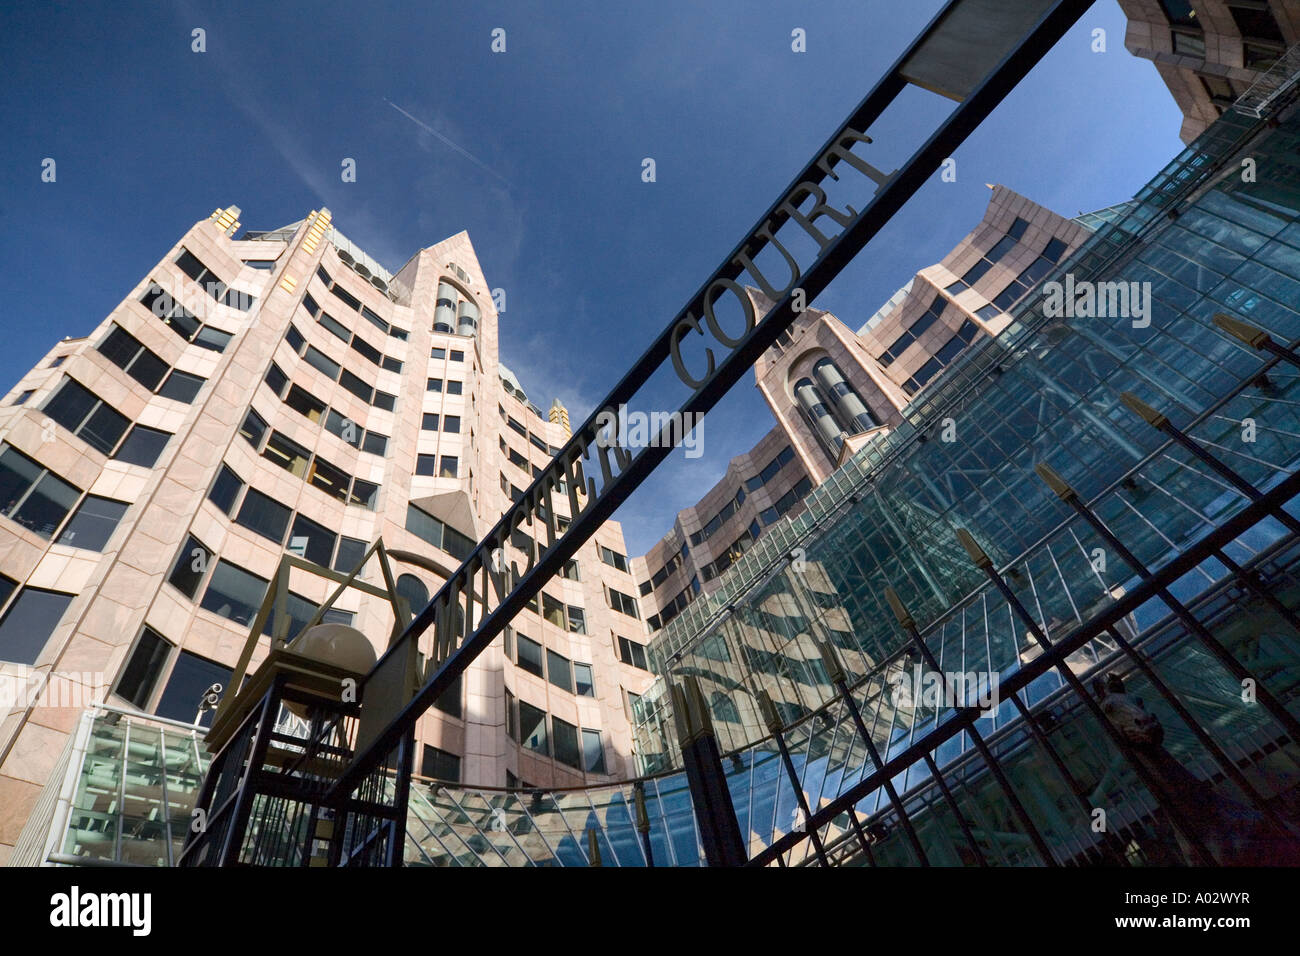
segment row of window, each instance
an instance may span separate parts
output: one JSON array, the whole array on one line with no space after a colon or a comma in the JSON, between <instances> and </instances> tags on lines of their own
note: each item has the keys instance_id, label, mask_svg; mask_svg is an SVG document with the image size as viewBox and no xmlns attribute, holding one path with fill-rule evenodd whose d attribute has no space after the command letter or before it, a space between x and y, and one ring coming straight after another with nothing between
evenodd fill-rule
<instances>
[{"instance_id":1,"label":"row of window","mask_svg":"<svg viewBox=\"0 0 1300 956\"><path fill-rule=\"evenodd\" d=\"M290 325L285 337L292 350L329 379L337 382L350 392L367 403L384 410L391 411L395 410L396 396L378 389L328 357L322 352L306 342L305 338L295 325Z\"/></svg>"},{"instance_id":2,"label":"row of window","mask_svg":"<svg viewBox=\"0 0 1300 956\"><path fill-rule=\"evenodd\" d=\"M697 546L710 538L715 533L735 514L746 499L745 489L741 487L736 490L736 495L698 531L692 534L689 539L692 547Z\"/></svg>"},{"instance_id":3,"label":"row of window","mask_svg":"<svg viewBox=\"0 0 1300 956\"><path fill-rule=\"evenodd\" d=\"M248 293L231 288L210 269L187 249L182 248L182 252L175 261L178 268L193 280L217 302L240 311L249 311L255 302L255 297Z\"/></svg>"},{"instance_id":4,"label":"row of window","mask_svg":"<svg viewBox=\"0 0 1300 956\"><path fill-rule=\"evenodd\" d=\"M171 437L170 433L140 425L132 426L129 419L72 378L67 376L41 409L48 417L97 450L116 460L144 467L152 467Z\"/></svg>"},{"instance_id":5,"label":"row of window","mask_svg":"<svg viewBox=\"0 0 1300 956\"><path fill-rule=\"evenodd\" d=\"M777 475L784 466L794 459L793 447L787 446L777 455L756 475L746 480L745 486L747 490L753 491L764 485Z\"/></svg>"},{"instance_id":6,"label":"row of window","mask_svg":"<svg viewBox=\"0 0 1300 956\"><path fill-rule=\"evenodd\" d=\"M329 291L340 301L359 314L377 328L389 335L404 342L408 339L408 332L391 325L370 309L362 304L356 297L331 279L328 273L321 265L317 267L317 276Z\"/></svg>"},{"instance_id":7,"label":"row of window","mask_svg":"<svg viewBox=\"0 0 1300 956\"><path fill-rule=\"evenodd\" d=\"M443 393L451 395L459 395L463 394L463 382L459 380L436 378L427 378L426 391L437 393Z\"/></svg>"},{"instance_id":8,"label":"row of window","mask_svg":"<svg viewBox=\"0 0 1300 956\"><path fill-rule=\"evenodd\" d=\"M665 626L674 618L683 611L701 590L700 578L696 574L687 585L670 601L661 607L660 613L647 619L647 623L651 631L656 631Z\"/></svg>"},{"instance_id":9,"label":"row of window","mask_svg":"<svg viewBox=\"0 0 1300 956\"><path fill-rule=\"evenodd\" d=\"M772 506L759 513L759 519L763 525L770 525L777 521L806 495L811 489L811 481L805 475Z\"/></svg>"},{"instance_id":10,"label":"row of window","mask_svg":"<svg viewBox=\"0 0 1300 956\"><path fill-rule=\"evenodd\" d=\"M553 459L562 450L554 446L550 446L540 437L532 433L521 423L508 414L499 403L498 408L501 418L506 422L508 427L524 438L528 439L530 443ZM539 418L543 417L540 411L530 404L529 408L537 414ZM503 384L510 385L502 379Z\"/></svg>"},{"instance_id":11,"label":"row of window","mask_svg":"<svg viewBox=\"0 0 1300 956\"><path fill-rule=\"evenodd\" d=\"M978 311L977 315L981 318L1006 312L1024 295L1040 281L1062 257L1068 247L1066 241L1053 237L1048 243L1042 253L998 294L992 301L992 305Z\"/></svg>"},{"instance_id":12,"label":"row of window","mask_svg":"<svg viewBox=\"0 0 1300 956\"><path fill-rule=\"evenodd\" d=\"M114 323L108 335L95 347L98 351L123 370L149 391L164 397L188 404L192 402L206 380L202 377L170 368L167 363L119 325Z\"/></svg>"},{"instance_id":13,"label":"row of window","mask_svg":"<svg viewBox=\"0 0 1300 956\"><path fill-rule=\"evenodd\" d=\"M372 364L392 372L401 373L404 364L399 360L383 354L376 348L364 340L358 333L354 333L328 313L323 310L311 295L306 294L303 301L303 308L325 328Z\"/></svg>"},{"instance_id":14,"label":"row of window","mask_svg":"<svg viewBox=\"0 0 1300 956\"><path fill-rule=\"evenodd\" d=\"M240 435L265 458L340 501L375 510L380 485L348 474L280 433L271 429L260 415L250 409L240 429Z\"/></svg>"},{"instance_id":15,"label":"row of window","mask_svg":"<svg viewBox=\"0 0 1300 956\"><path fill-rule=\"evenodd\" d=\"M901 386L908 395L914 394L944 368L975 338L979 331L978 326L968 318L940 349L906 381Z\"/></svg>"},{"instance_id":16,"label":"row of window","mask_svg":"<svg viewBox=\"0 0 1300 956\"><path fill-rule=\"evenodd\" d=\"M203 609L245 627L252 624L266 596L269 581L217 556L192 534L187 537L168 578L168 583L193 603L202 591L198 604ZM291 639L307 624L318 608L317 603L289 591L283 610L290 620L288 635ZM322 616L323 622L353 624L353 612L331 609ZM273 615L269 615L263 627L263 635L272 635L274 622ZM347 571L353 570L360 559L359 553Z\"/></svg>"},{"instance_id":17,"label":"row of window","mask_svg":"<svg viewBox=\"0 0 1300 956\"><path fill-rule=\"evenodd\" d=\"M880 365L885 368L901 356L905 350L923 334L939 319L947 304L943 297L936 294L926 311L911 324L908 329L904 330L882 355L878 359Z\"/></svg>"},{"instance_id":18,"label":"row of window","mask_svg":"<svg viewBox=\"0 0 1300 956\"><path fill-rule=\"evenodd\" d=\"M413 504L408 504L407 516L405 525L406 529L433 546L442 550L462 561L468 558L477 542Z\"/></svg>"},{"instance_id":19,"label":"row of window","mask_svg":"<svg viewBox=\"0 0 1300 956\"><path fill-rule=\"evenodd\" d=\"M233 337L233 334L203 323L178 302L155 281L151 282L141 300L142 304L165 325L187 342L212 351L223 352Z\"/></svg>"},{"instance_id":20,"label":"row of window","mask_svg":"<svg viewBox=\"0 0 1300 956\"><path fill-rule=\"evenodd\" d=\"M954 296L971 287L988 272L991 267L1005 256L1017 244L1024 233L1028 224L1024 219L1017 217L1005 235L987 252L958 280L948 286L945 290L947 294Z\"/></svg>"},{"instance_id":21,"label":"row of window","mask_svg":"<svg viewBox=\"0 0 1300 956\"><path fill-rule=\"evenodd\" d=\"M608 605L613 609L623 614L640 620L639 608L635 598L618 590L605 586Z\"/></svg>"},{"instance_id":22,"label":"row of window","mask_svg":"<svg viewBox=\"0 0 1300 956\"><path fill-rule=\"evenodd\" d=\"M641 595L646 595L663 584L666 579L682 565L689 552L687 545L684 541L679 551L669 558L666 562L652 577L650 581L641 583L640 588Z\"/></svg>"},{"instance_id":23,"label":"row of window","mask_svg":"<svg viewBox=\"0 0 1300 956\"><path fill-rule=\"evenodd\" d=\"M705 582L710 581L722 574L753 544L759 533L759 523L755 520L729 547L712 562L700 568L700 574Z\"/></svg>"},{"instance_id":24,"label":"row of window","mask_svg":"<svg viewBox=\"0 0 1300 956\"><path fill-rule=\"evenodd\" d=\"M448 357L448 350L443 347L433 347L431 350L431 358L436 359L443 359ZM464 362L464 350L451 349L449 361L454 362Z\"/></svg>"},{"instance_id":25,"label":"row of window","mask_svg":"<svg viewBox=\"0 0 1300 956\"><path fill-rule=\"evenodd\" d=\"M515 701L512 694L507 690L507 733L527 749L544 756L553 756L556 761L590 773L606 773L606 768L600 730L581 729L556 717L550 717L550 732L548 736L548 721L546 712L523 701Z\"/></svg>"},{"instance_id":26,"label":"row of window","mask_svg":"<svg viewBox=\"0 0 1300 956\"><path fill-rule=\"evenodd\" d=\"M290 384L289 378L274 361L268 370L265 380L268 386L285 404L314 423L322 424L329 431L350 445L363 451L381 456L386 454L388 437L371 430L361 428L358 423L329 407L325 403L297 384Z\"/></svg>"},{"instance_id":27,"label":"row of window","mask_svg":"<svg viewBox=\"0 0 1300 956\"><path fill-rule=\"evenodd\" d=\"M220 510L241 526L253 531L280 547L284 547L287 533L289 551L323 567L331 567L349 573L364 554L365 542L339 535L245 483L232 468L223 463L207 497Z\"/></svg>"},{"instance_id":28,"label":"row of window","mask_svg":"<svg viewBox=\"0 0 1300 956\"><path fill-rule=\"evenodd\" d=\"M417 454L415 475L454 478L458 477L458 457L453 455Z\"/></svg>"},{"instance_id":29,"label":"row of window","mask_svg":"<svg viewBox=\"0 0 1300 956\"><path fill-rule=\"evenodd\" d=\"M599 555L602 562L618 570L626 573L630 573L626 556L602 545L597 545Z\"/></svg>"},{"instance_id":30,"label":"row of window","mask_svg":"<svg viewBox=\"0 0 1300 956\"><path fill-rule=\"evenodd\" d=\"M522 670L543 678L562 690L580 696L595 697L593 669L590 664L572 661L522 634L515 634L515 661ZM510 632L509 628L506 633L507 654L509 654Z\"/></svg>"},{"instance_id":31,"label":"row of window","mask_svg":"<svg viewBox=\"0 0 1300 956\"><path fill-rule=\"evenodd\" d=\"M0 447L0 514L47 539L51 538L63 526L55 543L88 550L101 551L129 507L129 503L93 495L82 496L82 490L64 480L8 444ZM72 518L63 524L71 511Z\"/></svg>"}]
</instances>

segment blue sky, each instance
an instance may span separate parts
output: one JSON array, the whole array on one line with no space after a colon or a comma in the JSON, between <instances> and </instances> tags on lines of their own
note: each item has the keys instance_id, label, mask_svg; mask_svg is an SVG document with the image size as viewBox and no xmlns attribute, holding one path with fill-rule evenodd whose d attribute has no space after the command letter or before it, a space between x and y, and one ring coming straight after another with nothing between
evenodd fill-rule
<instances>
[{"instance_id":1,"label":"blue sky","mask_svg":"<svg viewBox=\"0 0 1300 956\"><path fill-rule=\"evenodd\" d=\"M763 1L547 4L150 2L83 3L9 4L0 13L0 112L6 133L0 142L0 381L7 388L61 337L87 334L190 224L219 206L240 205L247 228L274 228L327 204L342 232L389 268L398 268L416 249L467 228L490 284L507 290L500 354L543 409L557 395L581 421L942 4L937 0L825 0L814 5ZM817 302L856 328L918 269L938 260L977 223L987 202L985 183L1002 183L1068 216L1124 200L1180 149L1178 111L1152 65L1123 50L1124 19L1114 0L1101 0L957 153L957 183L929 183ZM631 554L641 553L773 423L747 378L704 421L703 458L671 458L620 510ZM883 158L897 162L907 125L928 121L941 101L922 96L914 116L892 116L872 131ZM57 183L39 179L45 156L57 161ZM206 29L206 53L191 52L191 30ZM640 181L645 156L656 159L657 182ZM506 53L490 51L492 29L506 30ZM790 33L806 30L807 53L791 52ZM356 159L357 182L339 178L343 158ZM1093 29L1106 30L1106 53L1091 51Z\"/></svg>"}]
</instances>

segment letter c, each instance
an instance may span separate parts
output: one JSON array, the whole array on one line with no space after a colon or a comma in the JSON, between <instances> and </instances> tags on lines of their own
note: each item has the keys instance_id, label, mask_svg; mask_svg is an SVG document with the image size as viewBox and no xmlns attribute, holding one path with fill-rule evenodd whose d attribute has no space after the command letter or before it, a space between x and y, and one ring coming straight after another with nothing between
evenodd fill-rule
<instances>
[{"instance_id":1,"label":"letter c","mask_svg":"<svg viewBox=\"0 0 1300 956\"><path fill-rule=\"evenodd\" d=\"M705 348L708 365L703 377L697 380L686 370L680 351L680 341L688 331L693 330L704 336L697 317L687 313L685 317L673 327L670 333L670 351L673 367L680 380L693 389L701 387L715 369L714 353L711 349Z\"/></svg>"}]
</instances>

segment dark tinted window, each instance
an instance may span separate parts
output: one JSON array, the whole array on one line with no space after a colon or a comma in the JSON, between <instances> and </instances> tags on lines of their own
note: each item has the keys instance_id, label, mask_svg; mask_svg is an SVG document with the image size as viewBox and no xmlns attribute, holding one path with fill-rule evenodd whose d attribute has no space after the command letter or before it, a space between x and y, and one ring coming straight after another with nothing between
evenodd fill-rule
<instances>
[{"instance_id":1,"label":"dark tinted window","mask_svg":"<svg viewBox=\"0 0 1300 956\"><path fill-rule=\"evenodd\" d=\"M128 508L128 503L91 495L86 497L71 519L67 522L56 543L94 551L102 550Z\"/></svg>"},{"instance_id":2,"label":"dark tinted window","mask_svg":"<svg viewBox=\"0 0 1300 956\"><path fill-rule=\"evenodd\" d=\"M55 630L74 595L28 587L22 590L0 620L0 660L30 665L35 663L49 638Z\"/></svg>"}]
</instances>

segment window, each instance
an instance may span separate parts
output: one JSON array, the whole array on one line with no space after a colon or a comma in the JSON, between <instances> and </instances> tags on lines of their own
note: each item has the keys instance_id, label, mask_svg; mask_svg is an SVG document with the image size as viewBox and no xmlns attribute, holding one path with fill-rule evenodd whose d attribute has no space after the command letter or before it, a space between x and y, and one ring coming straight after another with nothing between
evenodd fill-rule
<instances>
[{"instance_id":1,"label":"window","mask_svg":"<svg viewBox=\"0 0 1300 956\"><path fill-rule=\"evenodd\" d=\"M333 281L328 273L323 266L318 266L316 273L317 276L328 290Z\"/></svg>"},{"instance_id":2,"label":"window","mask_svg":"<svg viewBox=\"0 0 1300 956\"><path fill-rule=\"evenodd\" d=\"M297 327L291 324L286 332L285 339L295 353L301 353L305 343L305 339Z\"/></svg>"},{"instance_id":3,"label":"window","mask_svg":"<svg viewBox=\"0 0 1300 956\"><path fill-rule=\"evenodd\" d=\"M308 478L309 484L324 491L336 499L346 502L348 493L349 477L344 471L317 456L312 464ZM361 487L355 488L358 503L367 503L368 508L372 502L373 496L378 486L370 485L370 492L365 493ZM358 480L353 485L363 485L367 484Z\"/></svg>"},{"instance_id":4,"label":"window","mask_svg":"<svg viewBox=\"0 0 1300 956\"><path fill-rule=\"evenodd\" d=\"M455 456L441 455L439 477L455 478L458 476L458 458Z\"/></svg>"},{"instance_id":5,"label":"window","mask_svg":"<svg viewBox=\"0 0 1300 956\"><path fill-rule=\"evenodd\" d=\"M279 397L283 394L285 386L288 384L288 377L278 365L273 362L267 372L265 380L270 389Z\"/></svg>"},{"instance_id":6,"label":"window","mask_svg":"<svg viewBox=\"0 0 1300 956\"><path fill-rule=\"evenodd\" d=\"M31 665L35 663L74 597L72 594L28 587L21 590L0 621L0 660Z\"/></svg>"},{"instance_id":7,"label":"window","mask_svg":"<svg viewBox=\"0 0 1300 956\"><path fill-rule=\"evenodd\" d=\"M549 755L550 751L547 735L546 718L545 712L520 700L519 704L520 734L521 743L528 749L543 755Z\"/></svg>"},{"instance_id":8,"label":"window","mask_svg":"<svg viewBox=\"0 0 1300 956\"><path fill-rule=\"evenodd\" d=\"M81 491L9 445L4 445L0 453L0 513L26 528L45 538L50 538L80 497Z\"/></svg>"},{"instance_id":9,"label":"window","mask_svg":"<svg viewBox=\"0 0 1300 956\"><path fill-rule=\"evenodd\" d=\"M363 431L354 420L345 417L335 410L330 408L325 418L325 426L326 430L337 436L347 443L355 447L360 447Z\"/></svg>"},{"instance_id":10,"label":"window","mask_svg":"<svg viewBox=\"0 0 1300 956\"><path fill-rule=\"evenodd\" d=\"M440 418L439 414L435 413L424 413L422 420L422 430L438 431Z\"/></svg>"},{"instance_id":11,"label":"window","mask_svg":"<svg viewBox=\"0 0 1300 956\"><path fill-rule=\"evenodd\" d=\"M368 546L364 540L342 537L339 543L338 550L332 566L334 570L349 574L353 572L365 554Z\"/></svg>"},{"instance_id":12,"label":"window","mask_svg":"<svg viewBox=\"0 0 1300 956\"><path fill-rule=\"evenodd\" d=\"M298 477L305 479L311 455L306 449L277 432L273 431L262 454L266 458Z\"/></svg>"},{"instance_id":13,"label":"window","mask_svg":"<svg viewBox=\"0 0 1300 956\"><path fill-rule=\"evenodd\" d=\"M14 406L19 406L23 405L34 395L36 390L32 389L22 391L22 393L11 403Z\"/></svg>"},{"instance_id":14,"label":"window","mask_svg":"<svg viewBox=\"0 0 1300 956\"><path fill-rule=\"evenodd\" d=\"M426 744L423 749L420 775L434 779L452 782L460 782L461 757L451 753Z\"/></svg>"},{"instance_id":15,"label":"window","mask_svg":"<svg viewBox=\"0 0 1300 956\"><path fill-rule=\"evenodd\" d=\"M188 404L193 402L206 380L200 376L174 369L163 383L157 394L163 397Z\"/></svg>"},{"instance_id":16,"label":"window","mask_svg":"<svg viewBox=\"0 0 1300 956\"><path fill-rule=\"evenodd\" d=\"M601 560L605 563L623 572L628 572L627 560L625 556L602 545L597 545Z\"/></svg>"},{"instance_id":17,"label":"window","mask_svg":"<svg viewBox=\"0 0 1300 956\"><path fill-rule=\"evenodd\" d=\"M644 670L648 670L645 650L645 646L620 636L618 637L619 657L622 662Z\"/></svg>"},{"instance_id":18,"label":"window","mask_svg":"<svg viewBox=\"0 0 1300 956\"><path fill-rule=\"evenodd\" d=\"M441 393L443 389L443 379L429 378L427 381L426 390L429 392L434 392Z\"/></svg>"},{"instance_id":19,"label":"window","mask_svg":"<svg viewBox=\"0 0 1300 956\"><path fill-rule=\"evenodd\" d=\"M312 346L308 346L302 356L307 362L332 380L337 380L342 367Z\"/></svg>"},{"instance_id":20,"label":"window","mask_svg":"<svg viewBox=\"0 0 1300 956\"><path fill-rule=\"evenodd\" d=\"M446 349L439 347L435 347L431 349L431 358L438 359L444 359L446 354Z\"/></svg>"},{"instance_id":21,"label":"window","mask_svg":"<svg viewBox=\"0 0 1300 956\"><path fill-rule=\"evenodd\" d=\"M371 431L367 431L364 436L362 444L362 450L369 453L381 456L386 454L388 437Z\"/></svg>"},{"instance_id":22,"label":"window","mask_svg":"<svg viewBox=\"0 0 1300 956\"><path fill-rule=\"evenodd\" d=\"M188 651L180 651L155 712L157 716L189 723L194 721L200 708L201 700L206 691L215 684L221 684L224 694L231 693L230 684L232 673L230 669L216 662L198 656ZM210 709L202 714L199 722L209 727L215 712Z\"/></svg>"},{"instance_id":23,"label":"window","mask_svg":"<svg viewBox=\"0 0 1300 956\"><path fill-rule=\"evenodd\" d=\"M56 543L93 551L101 551L129 507L129 503L88 494L65 527Z\"/></svg>"},{"instance_id":24,"label":"window","mask_svg":"<svg viewBox=\"0 0 1300 956\"><path fill-rule=\"evenodd\" d=\"M208 495L208 500L212 501L223 513L229 515L237 497L243 485L242 481L233 470L223 463Z\"/></svg>"},{"instance_id":25,"label":"window","mask_svg":"<svg viewBox=\"0 0 1300 956\"><path fill-rule=\"evenodd\" d=\"M140 710L145 709L156 685L171 649L172 645L153 630L146 626L138 639L129 659L120 674L114 692Z\"/></svg>"},{"instance_id":26,"label":"window","mask_svg":"<svg viewBox=\"0 0 1300 956\"><path fill-rule=\"evenodd\" d=\"M313 422L320 422L326 411L326 404L297 385L293 385L290 389L284 400L287 405Z\"/></svg>"},{"instance_id":27,"label":"window","mask_svg":"<svg viewBox=\"0 0 1300 956\"><path fill-rule=\"evenodd\" d=\"M244 626L252 623L265 596L267 581L221 559L217 564L201 602L202 608Z\"/></svg>"},{"instance_id":28,"label":"window","mask_svg":"<svg viewBox=\"0 0 1300 956\"><path fill-rule=\"evenodd\" d=\"M376 388L372 402L374 406L383 410L392 411L395 409L396 396L377 389Z\"/></svg>"},{"instance_id":29,"label":"window","mask_svg":"<svg viewBox=\"0 0 1300 956\"><path fill-rule=\"evenodd\" d=\"M461 420L460 416L448 415L443 416L443 426L442 431L450 433L460 433Z\"/></svg>"},{"instance_id":30,"label":"window","mask_svg":"<svg viewBox=\"0 0 1300 956\"><path fill-rule=\"evenodd\" d=\"M345 343L349 342L352 336L350 331L341 323L328 313L322 311L317 318L318 323L324 327L325 329Z\"/></svg>"},{"instance_id":31,"label":"window","mask_svg":"<svg viewBox=\"0 0 1300 956\"><path fill-rule=\"evenodd\" d=\"M170 438L170 433L136 424L130 431L113 457L117 460L144 467L153 467Z\"/></svg>"},{"instance_id":32,"label":"window","mask_svg":"<svg viewBox=\"0 0 1300 956\"><path fill-rule=\"evenodd\" d=\"M506 732L509 738L513 740L518 740L517 733L518 729L517 725L515 699L513 694L507 689L505 692L505 720Z\"/></svg>"},{"instance_id":33,"label":"window","mask_svg":"<svg viewBox=\"0 0 1300 956\"><path fill-rule=\"evenodd\" d=\"M428 605L430 598L428 587L417 577L410 574L403 574L396 580L395 589L398 595L406 599L408 606L413 613L418 613Z\"/></svg>"},{"instance_id":34,"label":"window","mask_svg":"<svg viewBox=\"0 0 1300 956\"><path fill-rule=\"evenodd\" d=\"M554 742L554 757L560 762L576 768L581 766L581 757L579 749L577 727L557 718L552 718Z\"/></svg>"},{"instance_id":35,"label":"window","mask_svg":"<svg viewBox=\"0 0 1300 956\"><path fill-rule=\"evenodd\" d=\"M278 546L283 544L285 535L292 512L288 507L257 490L250 487L247 492L235 523L254 531L272 541Z\"/></svg>"},{"instance_id":36,"label":"window","mask_svg":"<svg viewBox=\"0 0 1300 956\"><path fill-rule=\"evenodd\" d=\"M254 411L250 410L241 426L239 434L256 449L260 444L268 426L263 418Z\"/></svg>"},{"instance_id":37,"label":"window","mask_svg":"<svg viewBox=\"0 0 1300 956\"><path fill-rule=\"evenodd\" d=\"M331 284L330 291L344 303L355 311L360 311L360 303L358 299L346 290L341 287L336 282Z\"/></svg>"},{"instance_id":38,"label":"window","mask_svg":"<svg viewBox=\"0 0 1300 956\"><path fill-rule=\"evenodd\" d=\"M462 560L468 557L476 542L452 528L447 526L440 520L428 514L414 505L408 503L408 512L405 528L431 544Z\"/></svg>"},{"instance_id":39,"label":"window","mask_svg":"<svg viewBox=\"0 0 1300 956\"><path fill-rule=\"evenodd\" d=\"M562 629L566 628L567 622L564 603L549 595L542 593L542 616L549 623Z\"/></svg>"},{"instance_id":40,"label":"window","mask_svg":"<svg viewBox=\"0 0 1300 956\"><path fill-rule=\"evenodd\" d=\"M380 485L357 478L353 480L348 503L359 505L373 511L377 504L377 497Z\"/></svg>"},{"instance_id":41,"label":"window","mask_svg":"<svg viewBox=\"0 0 1300 956\"><path fill-rule=\"evenodd\" d=\"M602 774L606 773L604 754L600 730L583 729L582 734L582 743L583 759L582 768L585 772Z\"/></svg>"},{"instance_id":42,"label":"window","mask_svg":"<svg viewBox=\"0 0 1300 956\"><path fill-rule=\"evenodd\" d=\"M446 393L452 395L462 395L462 382L457 380L446 380Z\"/></svg>"},{"instance_id":43,"label":"window","mask_svg":"<svg viewBox=\"0 0 1300 956\"><path fill-rule=\"evenodd\" d=\"M569 660L556 652L548 649L546 653L548 678L552 684L569 693L573 692L572 670Z\"/></svg>"},{"instance_id":44,"label":"window","mask_svg":"<svg viewBox=\"0 0 1300 956\"><path fill-rule=\"evenodd\" d=\"M102 354L151 392L158 386L168 369L166 362L114 322L110 332L97 347Z\"/></svg>"},{"instance_id":45,"label":"window","mask_svg":"<svg viewBox=\"0 0 1300 956\"><path fill-rule=\"evenodd\" d=\"M573 669L575 680L575 693L580 696L594 697L595 695L593 671L591 665L573 661Z\"/></svg>"},{"instance_id":46,"label":"window","mask_svg":"<svg viewBox=\"0 0 1300 956\"><path fill-rule=\"evenodd\" d=\"M361 306L359 310L365 319L381 330L387 333L389 328L388 323L366 306Z\"/></svg>"},{"instance_id":47,"label":"window","mask_svg":"<svg viewBox=\"0 0 1300 956\"><path fill-rule=\"evenodd\" d=\"M463 717L462 706L462 679L459 675L448 689L435 700L433 706L451 716L458 718Z\"/></svg>"},{"instance_id":48,"label":"window","mask_svg":"<svg viewBox=\"0 0 1300 956\"><path fill-rule=\"evenodd\" d=\"M359 335L354 335L351 344L351 348L375 365L379 365L382 359L382 355L380 350L361 339Z\"/></svg>"},{"instance_id":49,"label":"window","mask_svg":"<svg viewBox=\"0 0 1300 956\"><path fill-rule=\"evenodd\" d=\"M382 360L382 368L390 372L401 373L404 367L402 362L394 358L385 355Z\"/></svg>"},{"instance_id":50,"label":"window","mask_svg":"<svg viewBox=\"0 0 1300 956\"><path fill-rule=\"evenodd\" d=\"M49 363L48 368L56 368L61 366L67 359L68 355L64 353L64 355L57 356Z\"/></svg>"},{"instance_id":51,"label":"window","mask_svg":"<svg viewBox=\"0 0 1300 956\"><path fill-rule=\"evenodd\" d=\"M609 606L623 614L639 619L639 610L635 598L611 588L607 588Z\"/></svg>"},{"instance_id":52,"label":"window","mask_svg":"<svg viewBox=\"0 0 1300 956\"><path fill-rule=\"evenodd\" d=\"M586 634L585 613L583 609L576 606L570 606L567 608L569 621L569 631L575 633L582 634Z\"/></svg>"},{"instance_id":53,"label":"window","mask_svg":"<svg viewBox=\"0 0 1300 956\"><path fill-rule=\"evenodd\" d=\"M887 367L895 360L900 357L906 349L931 327L942 314L947 304L941 295L936 294L926 311L906 330L900 335L878 359L881 367Z\"/></svg>"},{"instance_id":54,"label":"window","mask_svg":"<svg viewBox=\"0 0 1300 956\"><path fill-rule=\"evenodd\" d=\"M430 454L417 454L416 474L424 476L436 476L436 455Z\"/></svg>"},{"instance_id":55,"label":"window","mask_svg":"<svg viewBox=\"0 0 1300 956\"><path fill-rule=\"evenodd\" d=\"M192 601L205 572L215 556L194 535L189 535L179 553L173 569L168 579L169 583Z\"/></svg>"},{"instance_id":56,"label":"window","mask_svg":"<svg viewBox=\"0 0 1300 956\"><path fill-rule=\"evenodd\" d=\"M544 676L543 665L543 646L519 633L516 640L517 660L518 666L525 671L539 677Z\"/></svg>"},{"instance_id":57,"label":"window","mask_svg":"<svg viewBox=\"0 0 1300 956\"><path fill-rule=\"evenodd\" d=\"M126 431L130 423L128 419L71 378L65 378L59 388L46 403L43 410L53 420L107 456Z\"/></svg>"},{"instance_id":58,"label":"window","mask_svg":"<svg viewBox=\"0 0 1300 956\"><path fill-rule=\"evenodd\" d=\"M369 404L373 398L374 388L363 380L346 369L342 369L339 380L341 385L350 392Z\"/></svg>"}]
</instances>

